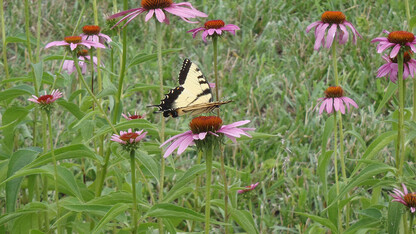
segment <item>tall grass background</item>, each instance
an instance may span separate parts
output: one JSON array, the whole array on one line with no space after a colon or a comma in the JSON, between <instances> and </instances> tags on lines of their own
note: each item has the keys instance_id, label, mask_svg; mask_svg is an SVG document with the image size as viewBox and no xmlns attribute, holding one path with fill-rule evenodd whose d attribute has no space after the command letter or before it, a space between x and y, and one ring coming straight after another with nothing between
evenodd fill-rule
<instances>
[{"instance_id":1,"label":"tall grass background","mask_svg":"<svg viewBox=\"0 0 416 234\"><path fill-rule=\"evenodd\" d=\"M392 129L393 114L398 107L395 96L382 104L389 83L384 78L376 79L376 71L383 62L370 40L381 35L382 30L403 30L407 28L403 2L378 0L360 1L272 1L268 0L226 1L217 0L209 1L195 0L191 3L198 9L208 14L210 19L220 19L239 26L236 36L224 35L219 41L219 75L223 98L234 101L221 107L221 114L225 124L248 118L257 132L252 140L244 139L237 144L224 147L230 187L242 187L258 181L261 185L246 198L232 195L231 200L242 210L249 210L250 202L255 224L260 233L326 233L325 227L297 212L320 216L328 204L324 203L323 188L317 172L318 160L324 146L330 146L331 142L322 142L327 115L319 115L314 108L317 100L328 86L333 85L330 51L322 48L318 52L313 50L314 38L313 33L305 34L305 27L318 20L325 10L341 10L363 36L354 46L350 40L346 45L338 47L338 67L343 87L349 96L357 102L360 108L352 111L344 117L344 127L347 131L345 141L345 154L348 174L353 170L366 149L376 137ZM51 59L50 55L63 55L63 48L42 49L45 44L79 32L83 25L93 24L92 1L42 1L41 28L37 28L37 1L30 1L30 29L32 51L36 50L36 35L40 31L40 57L43 61L44 80L43 87L50 87L62 60ZM26 47L24 1L4 1L7 46L0 51L7 54L10 78L6 79L4 68L0 67L1 87L0 98L2 115L9 108L29 106L28 96L9 96L6 90L23 84L31 85L31 67ZM204 43L199 36L195 39L186 31L196 27L170 15L171 25L164 27L164 49L178 48L177 52L164 55L163 74L166 88L177 86L177 76L184 58L188 58L199 65L209 81L214 81L212 42ZM159 123L159 116L152 114L147 105L159 103L157 60L155 59L127 68L123 101L123 111L146 113L146 119L155 124ZM373 215L362 211L373 205L378 207L375 221L370 227L375 233L385 228L391 186L387 180L395 180L391 174L379 174L373 178L380 184L387 184L376 199L372 195L372 184L364 184L353 189L352 222ZM74 116L57 106L54 111L55 149L74 143L82 143L93 136L93 131L86 124L73 128ZM128 65L137 54L153 54L156 50L153 19L145 24L143 15L128 24ZM115 188L126 188L129 178L128 162L113 149L108 174L109 178L102 194L107 194ZM196 155L193 149L179 156L174 154L167 162L166 187L171 187L180 176L196 163ZM13 150L32 147L33 113L21 119L15 129ZM82 183L83 169L90 184L96 179L96 166L88 159L82 169L77 160L63 160L60 164L72 171L77 181ZM2 230L21 234L35 227L35 217L21 216L3 223ZM168 133L174 134L187 130L191 117L185 116L167 121ZM394 143L377 152L374 160L392 165L394 160ZM106 17L113 13L113 1L100 1L98 7L99 26L104 26ZM8 161L10 157L5 150L5 137L0 149L0 182L7 178ZM74 76L57 75L56 87L62 90L67 101L70 97L66 93L73 84ZM24 179L16 210L22 210L29 203L27 190L30 186L30 179ZM81 233L89 228L92 221L88 218L77 216L72 231ZM183 194L174 201L181 206L192 209L191 195ZM0 189L3 222L6 216L6 192L4 183ZM103 71L105 77L104 88L110 90L117 77ZM145 147L149 153L158 153L157 134ZM102 49L102 60L109 71L110 51ZM113 49L117 75L121 55L116 45ZM218 165L214 172L214 186L222 186ZM411 80L406 96L406 106L411 106ZM217 207L211 212L222 222L222 210ZM177 230L188 230L190 220L178 225ZM75 29L80 12L85 7L79 28ZM231 228L236 232L243 232L242 228L234 222ZM86 102L79 108L85 112L89 111L90 103ZM115 230L119 227L114 223L101 230ZM136 8L140 1L129 1L129 8ZM222 225L212 225L215 232L224 231ZM328 186L334 184L333 176L328 176ZM110 34L115 42L119 43L118 34ZM212 195L218 199L222 196L218 190ZM115 100L110 96L103 99L109 103ZM118 217L120 223L126 222L127 217ZM329 175L333 175L332 163L329 167ZM145 89L128 90L143 86L148 85ZM122 9L122 3L118 2L118 9ZM155 189L157 182L151 181ZM407 155L415 154L408 150Z\"/></svg>"}]
</instances>

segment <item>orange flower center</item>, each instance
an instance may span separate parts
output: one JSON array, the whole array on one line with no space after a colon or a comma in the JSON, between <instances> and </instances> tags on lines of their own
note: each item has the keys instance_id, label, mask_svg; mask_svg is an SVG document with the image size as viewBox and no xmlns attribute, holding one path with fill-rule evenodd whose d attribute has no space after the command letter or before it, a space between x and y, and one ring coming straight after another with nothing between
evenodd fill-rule
<instances>
[{"instance_id":1,"label":"orange flower center","mask_svg":"<svg viewBox=\"0 0 416 234\"><path fill-rule=\"evenodd\" d=\"M323 13L321 17L321 21L325 23L334 24L343 24L346 19L346 17L342 12L338 11L327 11Z\"/></svg>"},{"instance_id":2,"label":"orange flower center","mask_svg":"<svg viewBox=\"0 0 416 234\"><path fill-rule=\"evenodd\" d=\"M87 56L88 54L88 50L84 49L80 50L77 52L77 55L78 57L83 56Z\"/></svg>"},{"instance_id":3,"label":"orange flower center","mask_svg":"<svg viewBox=\"0 0 416 234\"><path fill-rule=\"evenodd\" d=\"M192 132L192 133L196 134L204 132L209 132L207 131L215 132L221 128L222 124L222 119L216 116L200 116L193 119L192 120L189 125Z\"/></svg>"},{"instance_id":4,"label":"orange flower center","mask_svg":"<svg viewBox=\"0 0 416 234\"><path fill-rule=\"evenodd\" d=\"M410 61L411 60L411 56L412 52L410 51L406 51L408 52L404 52L404 63L406 63ZM391 62L395 63L399 63L398 62L397 56L393 58L390 58Z\"/></svg>"},{"instance_id":5,"label":"orange flower center","mask_svg":"<svg viewBox=\"0 0 416 234\"><path fill-rule=\"evenodd\" d=\"M82 39L82 37L80 36L67 36L69 37L65 37L64 40L65 42L70 43L75 43L73 44L80 43Z\"/></svg>"},{"instance_id":6,"label":"orange flower center","mask_svg":"<svg viewBox=\"0 0 416 234\"><path fill-rule=\"evenodd\" d=\"M166 8L170 6L173 2L172 0L142 0L141 3L142 7L146 9L146 10L155 9Z\"/></svg>"},{"instance_id":7,"label":"orange flower center","mask_svg":"<svg viewBox=\"0 0 416 234\"><path fill-rule=\"evenodd\" d=\"M211 21L207 21L204 25L205 28L208 29L218 29L224 26L225 25L224 21L220 20L209 20Z\"/></svg>"},{"instance_id":8,"label":"orange flower center","mask_svg":"<svg viewBox=\"0 0 416 234\"><path fill-rule=\"evenodd\" d=\"M344 93L343 89L339 86L334 86L327 88L325 92L325 97L328 98L336 98L343 97Z\"/></svg>"},{"instance_id":9,"label":"orange flower center","mask_svg":"<svg viewBox=\"0 0 416 234\"><path fill-rule=\"evenodd\" d=\"M100 28L99 26L95 25L87 25L83 27L82 30L85 34L90 35L97 35L99 34L101 29Z\"/></svg>"},{"instance_id":10,"label":"orange flower center","mask_svg":"<svg viewBox=\"0 0 416 234\"><path fill-rule=\"evenodd\" d=\"M387 37L389 42L399 44L403 46L407 43L415 40L415 38L414 34L406 31L393 31Z\"/></svg>"},{"instance_id":11,"label":"orange flower center","mask_svg":"<svg viewBox=\"0 0 416 234\"><path fill-rule=\"evenodd\" d=\"M406 203L408 207L416 207L416 193L409 193L405 195L404 198L403 198Z\"/></svg>"},{"instance_id":12,"label":"orange flower center","mask_svg":"<svg viewBox=\"0 0 416 234\"><path fill-rule=\"evenodd\" d=\"M44 95L40 96L37 100L38 102L43 103L47 103L48 100L53 99L53 96L51 95Z\"/></svg>"},{"instance_id":13,"label":"orange flower center","mask_svg":"<svg viewBox=\"0 0 416 234\"><path fill-rule=\"evenodd\" d=\"M120 138L121 140L129 142L130 139L135 139L140 135L134 132L130 132L132 133L126 133L120 136Z\"/></svg>"}]
</instances>

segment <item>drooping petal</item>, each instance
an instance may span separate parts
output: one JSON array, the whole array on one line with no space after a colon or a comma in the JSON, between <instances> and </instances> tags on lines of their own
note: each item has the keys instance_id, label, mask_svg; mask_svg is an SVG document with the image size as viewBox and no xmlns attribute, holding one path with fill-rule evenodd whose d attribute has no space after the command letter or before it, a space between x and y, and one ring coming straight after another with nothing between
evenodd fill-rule
<instances>
[{"instance_id":1,"label":"drooping petal","mask_svg":"<svg viewBox=\"0 0 416 234\"><path fill-rule=\"evenodd\" d=\"M400 44L396 44L393 48L390 54L390 58L392 58L396 57L401 47L401 46Z\"/></svg>"},{"instance_id":2,"label":"drooping petal","mask_svg":"<svg viewBox=\"0 0 416 234\"><path fill-rule=\"evenodd\" d=\"M323 102L327 102L326 106L326 110L328 114L332 113L333 109L333 98L329 98L327 99Z\"/></svg>"},{"instance_id":3,"label":"drooping petal","mask_svg":"<svg viewBox=\"0 0 416 234\"><path fill-rule=\"evenodd\" d=\"M192 135L192 131L189 130L185 132L174 136L170 138L163 143L161 144L159 148L163 147L165 145L169 142L181 137L187 135Z\"/></svg>"},{"instance_id":4,"label":"drooping petal","mask_svg":"<svg viewBox=\"0 0 416 234\"><path fill-rule=\"evenodd\" d=\"M183 139L183 140L180 144L178 150L178 155L182 154L193 142L194 141L193 137L188 135L187 137Z\"/></svg>"},{"instance_id":5,"label":"drooping petal","mask_svg":"<svg viewBox=\"0 0 416 234\"><path fill-rule=\"evenodd\" d=\"M343 32L340 39L339 43L341 44L345 44L348 40L349 34L346 28L343 24L339 24L339 26L342 32Z\"/></svg>"},{"instance_id":6,"label":"drooping petal","mask_svg":"<svg viewBox=\"0 0 416 234\"><path fill-rule=\"evenodd\" d=\"M162 23L164 22L166 16L165 16L164 12L160 9L155 9L155 14L158 21Z\"/></svg>"},{"instance_id":7,"label":"drooping petal","mask_svg":"<svg viewBox=\"0 0 416 234\"><path fill-rule=\"evenodd\" d=\"M112 19L117 18L121 16L125 15L131 12L133 12L139 10L144 10L144 8L133 8L135 9L131 9L124 11L120 12L110 16L109 19Z\"/></svg>"},{"instance_id":8,"label":"drooping petal","mask_svg":"<svg viewBox=\"0 0 416 234\"><path fill-rule=\"evenodd\" d=\"M337 30L337 24L332 24L332 25L328 31L326 39L326 45L325 43L326 48L330 48L334 40L335 34Z\"/></svg>"},{"instance_id":9,"label":"drooping petal","mask_svg":"<svg viewBox=\"0 0 416 234\"><path fill-rule=\"evenodd\" d=\"M149 10L147 15L146 15L145 20L147 23L148 19L149 21L150 19L153 15L155 10L154 9L150 9L152 10Z\"/></svg>"},{"instance_id":10,"label":"drooping petal","mask_svg":"<svg viewBox=\"0 0 416 234\"><path fill-rule=\"evenodd\" d=\"M309 32L312 28L321 24L322 24L322 21L317 21L315 22L314 22L307 26L306 31L306 33L310 33Z\"/></svg>"},{"instance_id":11,"label":"drooping petal","mask_svg":"<svg viewBox=\"0 0 416 234\"><path fill-rule=\"evenodd\" d=\"M45 49L49 48L53 46L66 46L70 44L64 41L54 41L49 43L45 46Z\"/></svg>"}]
</instances>

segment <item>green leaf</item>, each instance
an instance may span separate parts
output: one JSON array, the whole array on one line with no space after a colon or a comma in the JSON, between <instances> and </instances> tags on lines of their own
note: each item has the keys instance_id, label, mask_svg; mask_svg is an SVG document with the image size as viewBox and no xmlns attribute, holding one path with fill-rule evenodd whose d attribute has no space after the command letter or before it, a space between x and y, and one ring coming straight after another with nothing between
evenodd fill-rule
<instances>
[{"instance_id":1,"label":"green leaf","mask_svg":"<svg viewBox=\"0 0 416 234\"><path fill-rule=\"evenodd\" d=\"M139 163L139 165L143 165L146 169L153 177L158 183L159 181L159 174L160 174L158 165L153 158L146 153L148 152L142 151L136 151L136 159Z\"/></svg>"},{"instance_id":2,"label":"green leaf","mask_svg":"<svg viewBox=\"0 0 416 234\"><path fill-rule=\"evenodd\" d=\"M245 210L238 210L230 207L230 212L232 219L238 223L247 233L259 233L255 224L251 213Z\"/></svg>"},{"instance_id":3,"label":"green leaf","mask_svg":"<svg viewBox=\"0 0 416 234\"><path fill-rule=\"evenodd\" d=\"M26 35L22 33L16 36L12 36L6 37L5 44L7 45L9 43L27 43L27 39ZM36 39L34 37L30 37L29 40L31 44L36 45Z\"/></svg>"},{"instance_id":4,"label":"green leaf","mask_svg":"<svg viewBox=\"0 0 416 234\"><path fill-rule=\"evenodd\" d=\"M35 76L36 84L36 88L38 91L42 83L43 73L43 65L42 61L36 64L31 64L33 68L33 75Z\"/></svg>"},{"instance_id":5,"label":"green leaf","mask_svg":"<svg viewBox=\"0 0 416 234\"><path fill-rule=\"evenodd\" d=\"M158 129L152 124L148 121L144 119L133 119L135 120L131 120L124 122L122 122L114 126L117 130L126 130L130 128L132 128L145 129L149 134L154 135L158 135ZM112 127L106 126L102 128L88 141L90 141L104 134L112 133L113 132L111 128Z\"/></svg>"},{"instance_id":6,"label":"green leaf","mask_svg":"<svg viewBox=\"0 0 416 234\"><path fill-rule=\"evenodd\" d=\"M136 55L132 60L128 67L130 68L131 67L147 61L154 60L158 59L157 58L157 54L156 53L152 54L146 54L143 53ZM170 54L171 53L178 52L182 50L182 48L175 48L173 49L168 49L162 50L162 55Z\"/></svg>"},{"instance_id":7,"label":"green leaf","mask_svg":"<svg viewBox=\"0 0 416 234\"><path fill-rule=\"evenodd\" d=\"M319 177L321 181L322 187L323 185L323 190L326 201L328 201L328 189L327 185L328 169L328 165L330 161L333 151L328 151L324 153L323 153L319 156L318 163L318 167L317 169Z\"/></svg>"},{"instance_id":8,"label":"green leaf","mask_svg":"<svg viewBox=\"0 0 416 234\"><path fill-rule=\"evenodd\" d=\"M39 153L39 152L32 150L17 150L11 157L8 165L7 178L11 177L16 172L34 160ZM14 212L16 204L18 194L19 194L20 185L23 179L22 177L18 179L11 180L6 183L6 208L8 213Z\"/></svg>"},{"instance_id":9,"label":"green leaf","mask_svg":"<svg viewBox=\"0 0 416 234\"><path fill-rule=\"evenodd\" d=\"M93 159L97 160L97 159L93 151L92 151L86 146L82 144L74 144L76 145L71 145L59 148L54 150L55 156L57 161L63 160L66 159L87 158ZM52 157L51 152L47 152L37 158L31 163L23 168L23 169L27 169L37 167L44 165L46 165L51 162L52 162Z\"/></svg>"},{"instance_id":10,"label":"green leaf","mask_svg":"<svg viewBox=\"0 0 416 234\"><path fill-rule=\"evenodd\" d=\"M361 159L363 160L365 159L369 160L373 158L377 153L389 144L394 140L397 139L397 131L390 131L382 134L373 141L368 147L364 153ZM352 177L358 172L361 167L363 162L359 162L357 166L355 168L350 177Z\"/></svg>"},{"instance_id":11,"label":"green leaf","mask_svg":"<svg viewBox=\"0 0 416 234\"><path fill-rule=\"evenodd\" d=\"M95 109L97 110L89 112L85 115L84 115L82 119L81 118L78 122L77 121L73 127L72 125L72 128L76 128L80 125L85 121L89 119L90 117L91 119L93 115L94 116L100 113L99 110Z\"/></svg>"},{"instance_id":12,"label":"green leaf","mask_svg":"<svg viewBox=\"0 0 416 234\"><path fill-rule=\"evenodd\" d=\"M380 220L375 220L371 218L361 218L347 229L344 234L368 233L370 233L372 232L368 230L371 230L373 228L380 228L381 225Z\"/></svg>"},{"instance_id":13,"label":"green leaf","mask_svg":"<svg viewBox=\"0 0 416 234\"><path fill-rule=\"evenodd\" d=\"M382 100L377 109L375 113L375 116L378 116L380 113L382 109L385 105L390 99L393 95L397 89L398 86L392 82L389 82L389 84Z\"/></svg>"},{"instance_id":14,"label":"green leaf","mask_svg":"<svg viewBox=\"0 0 416 234\"><path fill-rule=\"evenodd\" d=\"M117 93L117 89L114 87L108 87L104 89L95 97L100 98L101 98L112 95L116 95Z\"/></svg>"},{"instance_id":15,"label":"green leaf","mask_svg":"<svg viewBox=\"0 0 416 234\"><path fill-rule=\"evenodd\" d=\"M57 165L58 179L59 191L68 194L72 195L76 197L82 201L84 200L76 181L74 176L70 170L64 167L58 166Z\"/></svg>"},{"instance_id":16,"label":"green leaf","mask_svg":"<svg viewBox=\"0 0 416 234\"><path fill-rule=\"evenodd\" d=\"M124 95L122 96L127 97L128 97L133 94L140 91L141 92L147 91L150 90L159 90L160 87L157 85L153 85L141 83L137 83L139 84L136 84L132 87L127 90L126 91ZM165 88L167 88L166 86Z\"/></svg>"},{"instance_id":17,"label":"green leaf","mask_svg":"<svg viewBox=\"0 0 416 234\"><path fill-rule=\"evenodd\" d=\"M179 190L188 184L197 177L197 175L204 172L205 170L205 164L200 164L202 165L197 165L193 166L185 172L185 173L173 186L165 196L163 202L169 202L176 198L177 198L177 194Z\"/></svg>"},{"instance_id":18,"label":"green leaf","mask_svg":"<svg viewBox=\"0 0 416 234\"><path fill-rule=\"evenodd\" d=\"M62 59L69 60L74 60L70 57L72 56L56 55L50 55L45 57L44 56L43 61L58 60L64 60Z\"/></svg>"},{"instance_id":19,"label":"green leaf","mask_svg":"<svg viewBox=\"0 0 416 234\"><path fill-rule=\"evenodd\" d=\"M360 134L354 131L350 130L351 131L346 131L344 134L346 137L348 134L354 136L361 145L363 147L364 151L367 149L366 143L365 141Z\"/></svg>"},{"instance_id":20,"label":"green leaf","mask_svg":"<svg viewBox=\"0 0 416 234\"><path fill-rule=\"evenodd\" d=\"M334 234L338 233L337 227L328 219L313 215L305 213L299 212L294 212L300 215L305 216L311 219L316 222L317 222L326 227L330 229Z\"/></svg>"},{"instance_id":21,"label":"green leaf","mask_svg":"<svg viewBox=\"0 0 416 234\"><path fill-rule=\"evenodd\" d=\"M112 205L118 203L132 203L132 198L131 193L124 192L120 191L116 192L113 192L109 194L100 196L100 197L95 198L87 203L87 204L94 205Z\"/></svg>"},{"instance_id":22,"label":"green leaf","mask_svg":"<svg viewBox=\"0 0 416 234\"><path fill-rule=\"evenodd\" d=\"M39 174L53 175L53 170L49 170L51 169L47 167L49 166L44 166L42 167L31 169L22 169L16 172L16 173L0 183L0 185L2 185L7 182L20 177Z\"/></svg>"},{"instance_id":23,"label":"green leaf","mask_svg":"<svg viewBox=\"0 0 416 234\"><path fill-rule=\"evenodd\" d=\"M25 95L32 95L34 92L34 90L32 86L24 85L20 85L8 89L4 91L0 92L0 101L2 101L16 98L17 97Z\"/></svg>"},{"instance_id":24,"label":"green leaf","mask_svg":"<svg viewBox=\"0 0 416 234\"><path fill-rule=\"evenodd\" d=\"M416 25L416 16L413 16L410 20L409 25L411 29L410 31L412 31L414 27L415 29Z\"/></svg>"},{"instance_id":25,"label":"green leaf","mask_svg":"<svg viewBox=\"0 0 416 234\"><path fill-rule=\"evenodd\" d=\"M101 216L103 216L113 207L109 205L98 205L80 204L63 204L62 207L70 211L72 211L78 213L84 212L90 214Z\"/></svg>"},{"instance_id":26,"label":"green leaf","mask_svg":"<svg viewBox=\"0 0 416 234\"><path fill-rule=\"evenodd\" d=\"M400 221L402 217L403 204L402 204L398 202L391 202L389 203L388 212L388 217L386 225L387 225L388 233L391 234L395 234L399 232L400 226Z\"/></svg>"},{"instance_id":27,"label":"green leaf","mask_svg":"<svg viewBox=\"0 0 416 234\"><path fill-rule=\"evenodd\" d=\"M198 221L202 222L206 220L205 219L204 215L198 213L192 210L174 205L172 204L162 203L164 204L157 204L153 206L152 207L145 215L145 217L169 218L182 219Z\"/></svg>"},{"instance_id":28,"label":"green leaf","mask_svg":"<svg viewBox=\"0 0 416 234\"><path fill-rule=\"evenodd\" d=\"M373 163L369 165L365 168L357 175L353 177L350 177L350 179L346 185L346 186L342 188L336 199L334 199L331 203L326 209L327 209L332 206L335 205L338 200L343 198L346 194L347 193L354 188L366 182L370 179L370 180L374 179L372 177L378 174L380 174L388 172L392 172L396 171L396 168L390 166L383 163L379 163L373 162Z\"/></svg>"},{"instance_id":29,"label":"green leaf","mask_svg":"<svg viewBox=\"0 0 416 234\"><path fill-rule=\"evenodd\" d=\"M115 204L105 215L97 224L93 230L92 233L99 233L100 230L109 222L113 220L120 214L124 212L128 209L130 208L130 206L126 204Z\"/></svg>"},{"instance_id":30,"label":"green leaf","mask_svg":"<svg viewBox=\"0 0 416 234\"><path fill-rule=\"evenodd\" d=\"M73 103L65 101L67 100L62 99L55 102L67 110L72 114L78 119L80 120L81 119L85 116L85 113L80 110L78 106L79 105L77 105Z\"/></svg>"},{"instance_id":31,"label":"green leaf","mask_svg":"<svg viewBox=\"0 0 416 234\"><path fill-rule=\"evenodd\" d=\"M15 137L15 127L28 115L29 111L26 109L22 107L16 106L11 106L3 113L2 120L2 124L4 127L2 133L4 138L2 140L2 148L10 155L12 154Z\"/></svg>"}]
</instances>

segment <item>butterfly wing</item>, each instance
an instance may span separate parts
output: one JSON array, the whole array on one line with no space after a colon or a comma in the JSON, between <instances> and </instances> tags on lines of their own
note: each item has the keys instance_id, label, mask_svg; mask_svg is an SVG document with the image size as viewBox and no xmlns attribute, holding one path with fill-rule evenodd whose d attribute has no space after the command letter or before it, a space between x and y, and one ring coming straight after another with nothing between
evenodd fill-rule
<instances>
[{"instance_id":1,"label":"butterfly wing","mask_svg":"<svg viewBox=\"0 0 416 234\"><path fill-rule=\"evenodd\" d=\"M171 116L173 117L177 117L187 113L194 115L211 111L223 104L231 102L232 101L220 102L212 102L212 93L208 82L198 66L190 61L189 59L185 59L178 77L179 81L179 86L169 91L159 105L152 105L153 107L157 107L160 109L155 112L162 112L165 117Z\"/></svg>"}]
</instances>

